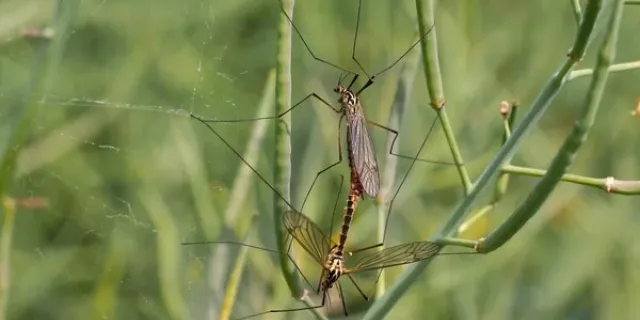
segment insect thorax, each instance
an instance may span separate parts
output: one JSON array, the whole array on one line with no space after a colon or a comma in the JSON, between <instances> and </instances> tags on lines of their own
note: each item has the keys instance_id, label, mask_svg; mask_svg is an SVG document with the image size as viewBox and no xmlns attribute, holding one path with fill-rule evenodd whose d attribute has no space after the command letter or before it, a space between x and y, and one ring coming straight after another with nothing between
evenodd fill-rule
<instances>
[{"instance_id":1,"label":"insect thorax","mask_svg":"<svg viewBox=\"0 0 640 320\"><path fill-rule=\"evenodd\" d=\"M356 94L351 90L346 88L341 85L339 85L334 91L340 95L338 101L344 111L347 115L354 115L356 111L356 107L358 100Z\"/></svg>"},{"instance_id":2,"label":"insect thorax","mask_svg":"<svg viewBox=\"0 0 640 320\"><path fill-rule=\"evenodd\" d=\"M332 287L335 282L337 282L340 277L343 273L343 266L344 258L342 254L337 252L333 252L328 255L328 258L325 264L326 271L326 275L322 285L323 289L328 289Z\"/></svg>"}]
</instances>

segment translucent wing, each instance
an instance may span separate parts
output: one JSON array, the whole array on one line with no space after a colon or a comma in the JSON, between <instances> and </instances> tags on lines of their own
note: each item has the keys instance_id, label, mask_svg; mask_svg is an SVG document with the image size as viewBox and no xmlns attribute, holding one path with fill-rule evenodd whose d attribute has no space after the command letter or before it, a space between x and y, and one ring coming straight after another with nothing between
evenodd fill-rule
<instances>
[{"instance_id":1,"label":"translucent wing","mask_svg":"<svg viewBox=\"0 0 640 320\"><path fill-rule=\"evenodd\" d=\"M356 106L356 113L348 117L349 126L348 129L348 141L351 153L350 158L354 167L365 192L372 197L376 197L379 191L380 180L379 177L379 172L371 140L366 127L366 121L359 102Z\"/></svg>"},{"instance_id":2,"label":"translucent wing","mask_svg":"<svg viewBox=\"0 0 640 320\"><path fill-rule=\"evenodd\" d=\"M333 245L329 238L325 236L317 225L301 213L291 210L284 213L284 224L286 229L292 237L296 239L300 244L320 265L324 265L324 262L329 252Z\"/></svg>"},{"instance_id":3,"label":"translucent wing","mask_svg":"<svg viewBox=\"0 0 640 320\"><path fill-rule=\"evenodd\" d=\"M441 246L436 243L427 241L423 241L421 242L414 242L391 247L362 258L353 268L349 268L345 273L352 273L378 269L416 262L433 257L440 251Z\"/></svg>"}]
</instances>

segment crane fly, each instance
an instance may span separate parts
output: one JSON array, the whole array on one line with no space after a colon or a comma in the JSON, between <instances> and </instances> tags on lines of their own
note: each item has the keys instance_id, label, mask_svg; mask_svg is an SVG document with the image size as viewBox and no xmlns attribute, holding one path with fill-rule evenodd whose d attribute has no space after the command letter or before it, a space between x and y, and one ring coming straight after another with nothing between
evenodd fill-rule
<instances>
[{"instance_id":1,"label":"crane fly","mask_svg":"<svg viewBox=\"0 0 640 320\"><path fill-rule=\"evenodd\" d=\"M389 149L388 154L407 159L413 159L413 157L402 155L393 151L399 134L396 130L366 119L363 110L359 95L373 84L376 78L390 70L402 60L432 30L433 26L423 34L393 62L376 73L371 75L368 74L356 56L356 47L362 7L362 0L359 0L352 51L352 59L358 67L368 78L365 84L356 91L351 88L359 77L358 73L349 70L316 55L302 35L298 28L283 7L281 0L279 0L281 11L292 26L295 32L301 40L308 53L317 61L332 67L343 73L338 79L338 83L333 90L338 96L339 107L336 107L316 93L309 94L286 110L275 116L244 119L223 120L215 119L206 119L199 116L191 115L200 121L208 123L232 123L279 119L308 100L314 98L341 116L338 125L338 160L318 172L311 185L311 190L321 174L340 164L342 160L342 151L340 135L342 120L346 119L347 132L346 133L349 168L356 173L364 193L373 198L377 197L380 189L380 182L378 166L371 140L366 127L370 125L386 130L394 136ZM417 161L446 165L456 165L451 162L417 159ZM349 85L345 87L340 83L350 75L354 75Z\"/></svg>"},{"instance_id":2,"label":"crane fly","mask_svg":"<svg viewBox=\"0 0 640 320\"><path fill-rule=\"evenodd\" d=\"M432 258L438 255L451 255L476 254L476 252L453 252L441 253L442 246L436 242L426 241L415 241L386 248L380 251L375 251L360 258L351 266L347 266L345 262L345 255L340 246L332 241L321 231L320 227L300 212L293 210L287 210L283 217L283 223L287 232L291 238L296 240L300 245L322 269L319 282L314 292L323 296L319 304L301 308L283 309L274 309L241 317L236 320L251 318L271 313L291 312L322 308L327 304L329 290L335 287L338 291L343 307L344 316L348 316L342 287L340 283L340 277L347 276L364 300L369 301L369 296L365 294L352 275L358 273L376 270L413 263ZM279 251L241 243L229 242L217 242L195 242L183 243L183 245L200 244L235 244L265 251L277 253ZM372 249L372 247L349 251L346 256ZM310 288L311 283L303 273L303 278ZM294 259L287 253L288 258L295 264ZM301 272L300 268L296 265L297 269Z\"/></svg>"},{"instance_id":3,"label":"crane fly","mask_svg":"<svg viewBox=\"0 0 640 320\"><path fill-rule=\"evenodd\" d=\"M347 276L364 299L368 301L369 299L351 275L356 273L375 270L412 263L431 258L438 254L442 248L438 243L427 241L421 241L408 243L386 248L367 255L361 258L351 267L345 266L345 256L339 245L334 243L326 236L322 232L317 225L302 214L296 211L287 211L284 216L284 223L287 231L318 264L322 266L321 281L315 293L322 294L322 299L320 305L297 309L294 311L323 307L326 302L328 290L336 286L343 304L344 315L349 316L345 304L343 291L339 281L340 277ZM349 251L349 255L372 248L370 247L362 250ZM270 312L282 312L294 310L270 310Z\"/></svg>"},{"instance_id":4,"label":"crane fly","mask_svg":"<svg viewBox=\"0 0 640 320\"><path fill-rule=\"evenodd\" d=\"M335 286L342 301L345 316L347 312L343 293L339 280L340 276L347 276L365 300L370 299L353 279L352 274L368 271L373 271L395 266L412 263L431 258L437 255L472 254L477 252L440 253L442 246L434 242L426 241L419 241L393 246L367 255L359 259L356 263L349 267L345 266L345 258L355 253L366 251L382 245L382 243L356 250L346 251L344 249L351 220L358 198L358 187L353 185L353 176L345 211L344 219L339 242L335 243L321 231L320 227L304 215L298 211L254 168L208 123L195 117L193 118L200 121L246 165L284 202L292 209L284 213L282 222L291 241L295 239L322 269L319 283L315 290L317 294L322 294L322 299L319 305L301 308L289 309L275 309L247 316L239 319L245 319L269 313L288 312L322 308L327 303L328 291ZM388 223L393 202L417 160L417 156L423 149L433 128L434 122L402 180L391 201L385 225L385 230ZM232 244L244 246L269 252L285 254L279 251L236 242L213 241L183 243L183 245L194 244ZM287 251L286 255L294 264L308 286L313 287ZM334 214L339 200L340 188L334 207Z\"/></svg>"}]
</instances>

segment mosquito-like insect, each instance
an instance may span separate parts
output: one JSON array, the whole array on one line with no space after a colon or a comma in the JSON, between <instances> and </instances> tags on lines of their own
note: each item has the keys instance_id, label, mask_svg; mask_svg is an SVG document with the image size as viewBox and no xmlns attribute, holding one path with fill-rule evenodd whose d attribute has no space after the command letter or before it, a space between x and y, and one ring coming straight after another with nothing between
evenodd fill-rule
<instances>
[{"instance_id":1,"label":"mosquito-like insect","mask_svg":"<svg viewBox=\"0 0 640 320\"><path fill-rule=\"evenodd\" d=\"M384 268L411 263L431 258L437 255L454 254L472 254L476 252L440 253L441 247L438 243L427 241L418 241L390 247L369 254L361 258L351 267L345 267L345 256L350 256L354 253L363 252L380 246L380 244L346 252L344 248L350 221L350 211L355 209L350 205L352 189L345 213L345 219L339 243L335 243L326 236L317 225L297 210L245 160L211 125L195 117L193 118L200 121L215 135L237 156L283 201L292 209L285 212L282 222L291 240L295 239L322 269L319 285L315 288L317 293L322 295L322 299L319 305L301 308L287 309L275 309L239 318L245 319L269 313L288 312L321 308L326 304L328 296L328 290L336 286L343 305L344 315L348 314L345 304L342 288L339 282L339 278L344 275L348 277L365 300L369 299L353 278L351 274L367 271L380 270ZM417 156L422 151L431 132L430 130L421 145L409 168L405 174L391 202L393 202L404 182L417 160ZM246 246L265 251L278 253L278 251L235 242L189 242L184 244L232 244ZM307 285L312 286L307 278L302 274ZM287 252L289 259L295 263L293 259ZM339 199L337 197L334 212ZM386 214L388 223L390 214ZM388 211L391 212L391 204Z\"/></svg>"},{"instance_id":2,"label":"mosquito-like insect","mask_svg":"<svg viewBox=\"0 0 640 320\"><path fill-rule=\"evenodd\" d=\"M378 123L366 119L359 95L374 83L376 77L389 71L407 55L431 30L433 26L396 59L392 63L376 73L369 76L355 55L362 5L362 0L359 1L355 32L352 50L352 58L368 79L362 87L356 91L352 89L360 74L348 70L324 59L320 58L313 52L297 27L282 6L281 0L279 0L281 10L291 24L294 30L311 56L316 60L337 69L346 74L340 76L334 92L338 94L339 107L335 107L317 94L311 93L286 110L276 116L256 118L227 120L197 118L202 122L213 123L235 123L261 120L278 119L302 104L310 98L314 98L330 108L340 116L338 127L338 160L334 163L319 171L311 185L311 190L320 175L342 162L342 149L340 137L340 129L343 119L346 119L347 133L346 132L349 167L355 172L362 190L366 194L373 198L377 197L380 187L379 170L371 139L367 130L367 125L372 125L384 129L394 135L389 151L392 155L408 159L414 158L398 154L393 151L399 133L395 130ZM353 77L349 85L345 87L340 83L352 73ZM439 164L454 165L447 162L418 159L419 161Z\"/></svg>"}]
</instances>

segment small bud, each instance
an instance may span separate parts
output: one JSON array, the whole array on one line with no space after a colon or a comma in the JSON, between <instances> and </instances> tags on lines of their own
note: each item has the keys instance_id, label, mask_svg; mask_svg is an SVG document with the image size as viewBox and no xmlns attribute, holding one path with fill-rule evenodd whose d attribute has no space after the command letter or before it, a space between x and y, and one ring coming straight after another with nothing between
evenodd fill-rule
<instances>
[{"instance_id":1,"label":"small bud","mask_svg":"<svg viewBox=\"0 0 640 320\"><path fill-rule=\"evenodd\" d=\"M501 116L506 119L510 111L510 103L505 100L504 100L500 102L500 106L499 111Z\"/></svg>"},{"instance_id":2,"label":"small bud","mask_svg":"<svg viewBox=\"0 0 640 320\"><path fill-rule=\"evenodd\" d=\"M43 39L50 39L52 38L54 34L54 30L53 29L48 27L43 28L33 27L29 27L31 28L26 28L22 30L20 34L22 38Z\"/></svg>"}]
</instances>

